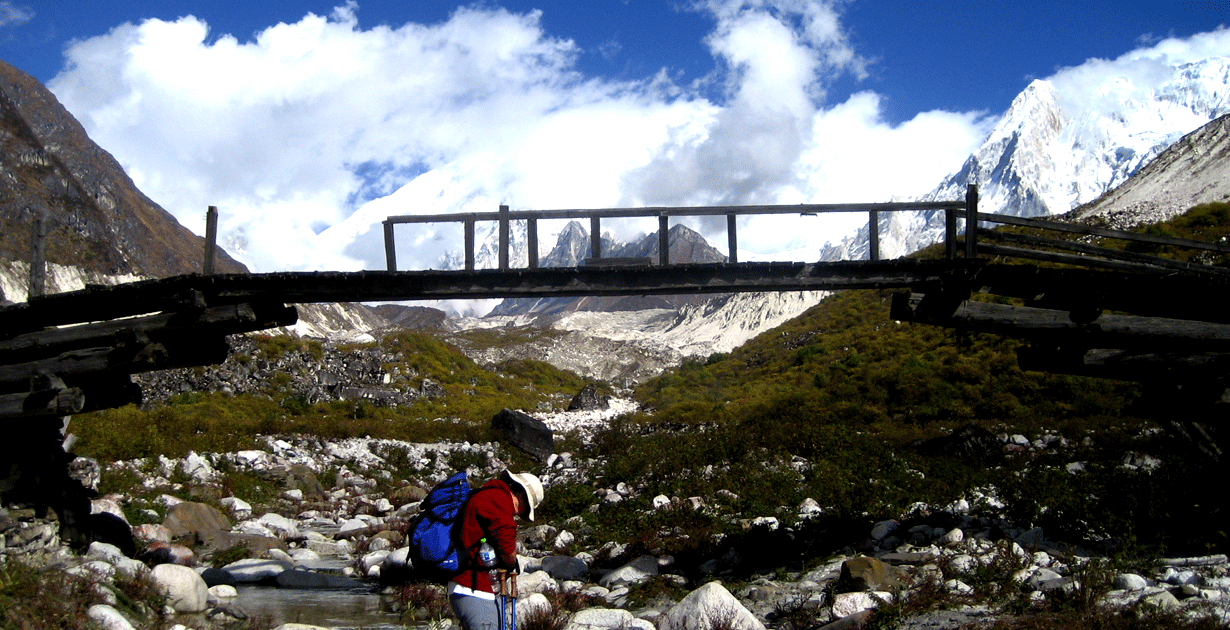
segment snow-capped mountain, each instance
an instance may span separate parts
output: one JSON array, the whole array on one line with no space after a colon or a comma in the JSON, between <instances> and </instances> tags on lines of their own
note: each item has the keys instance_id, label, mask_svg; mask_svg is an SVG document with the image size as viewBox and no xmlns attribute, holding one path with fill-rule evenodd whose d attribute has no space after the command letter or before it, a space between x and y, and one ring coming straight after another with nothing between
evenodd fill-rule
<instances>
[{"instance_id":1,"label":"snow-capped mountain","mask_svg":"<svg viewBox=\"0 0 1230 630\"><path fill-rule=\"evenodd\" d=\"M1170 78L1154 87L1141 87L1127 77L1118 77L1077 93L1077 88L1035 80L1016 98L978 150L967 159L960 170L945 179L920 201L963 199L968 184L976 184L980 190L979 211L1029 217L1062 214L1117 187L1185 135L1230 111L1230 58L1214 57L1174 67ZM937 213L894 213L881 216L881 255L886 258L904 255L941 239L944 219ZM821 250L821 260L858 259L867 257L868 237L866 229Z\"/></svg>"}]
</instances>

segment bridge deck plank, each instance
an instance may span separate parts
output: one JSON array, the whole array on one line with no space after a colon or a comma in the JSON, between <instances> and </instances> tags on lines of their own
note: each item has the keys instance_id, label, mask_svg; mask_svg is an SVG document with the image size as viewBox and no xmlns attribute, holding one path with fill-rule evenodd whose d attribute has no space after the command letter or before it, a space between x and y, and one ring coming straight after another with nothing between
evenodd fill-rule
<instances>
[{"instance_id":1,"label":"bridge deck plank","mask_svg":"<svg viewBox=\"0 0 1230 630\"><path fill-rule=\"evenodd\" d=\"M644 266L586 267L460 271L430 271L286 272L260 274L188 275L109 286L100 286L37 298L27 303L0 308L0 335L10 336L46 327L200 307L259 302L306 303L403 301L463 298L499 298L596 295L607 296L631 295L900 288L937 281L953 271L980 265L977 261L900 259L887 261L727 263Z\"/></svg>"}]
</instances>

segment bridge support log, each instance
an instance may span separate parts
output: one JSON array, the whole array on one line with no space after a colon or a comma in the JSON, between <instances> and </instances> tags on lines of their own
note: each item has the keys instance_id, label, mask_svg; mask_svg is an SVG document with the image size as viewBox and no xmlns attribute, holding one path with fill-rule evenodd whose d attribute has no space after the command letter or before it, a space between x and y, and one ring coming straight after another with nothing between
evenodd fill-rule
<instances>
[{"instance_id":1,"label":"bridge support log","mask_svg":"<svg viewBox=\"0 0 1230 630\"><path fill-rule=\"evenodd\" d=\"M159 343L155 342L127 344L111 347L90 348L66 352L54 357L10 365L0 365L0 386L11 391L41 374L52 373L68 380L75 376L98 374L130 374L154 370L215 364L223 362L229 352L229 345L224 338L186 338Z\"/></svg>"},{"instance_id":2,"label":"bridge support log","mask_svg":"<svg viewBox=\"0 0 1230 630\"><path fill-rule=\"evenodd\" d=\"M891 317L900 321L909 321L1026 339L1054 346L1071 346L1085 348L1116 348L1165 352L1230 352L1230 325L1189 320L1103 314L1091 319L1082 312L1074 314L1068 311L968 301L957 303L949 314L935 308L922 308L928 303L925 294L894 294ZM1090 323L1077 323L1088 319Z\"/></svg>"},{"instance_id":3,"label":"bridge support log","mask_svg":"<svg viewBox=\"0 0 1230 630\"><path fill-rule=\"evenodd\" d=\"M56 389L24 393L0 395L0 418L19 418L64 416L82 412L85 406L85 394L77 388Z\"/></svg>"},{"instance_id":4,"label":"bridge support log","mask_svg":"<svg viewBox=\"0 0 1230 630\"><path fill-rule=\"evenodd\" d=\"M293 306L278 304L249 304L248 303L207 308L201 311L169 313L76 326L49 329L17 335L0 343L0 350L10 362L19 362L79 349L132 343L142 338L157 341L178 336L220 336L294 324L297 320L297 313Z\"/></svg>"}]
</instances>

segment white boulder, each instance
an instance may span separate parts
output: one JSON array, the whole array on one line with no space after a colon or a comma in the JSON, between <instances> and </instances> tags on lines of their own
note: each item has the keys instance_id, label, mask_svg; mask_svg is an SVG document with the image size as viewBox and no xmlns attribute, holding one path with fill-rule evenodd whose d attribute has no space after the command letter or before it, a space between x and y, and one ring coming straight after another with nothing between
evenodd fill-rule
<instances>
[{"instance_id":1,"label":"white boulder","mask_svg":"<svg viewBox=\"0 0 1230 630\"><path fill-rule=\"evenodd\" d=\"M154 567L149 575L153 586L167 597L167 605L177 612L184 613L203 612L208 606L208 587L198 573L190 568L173 564L162 564Z\"/></svg>"}]
</instances>

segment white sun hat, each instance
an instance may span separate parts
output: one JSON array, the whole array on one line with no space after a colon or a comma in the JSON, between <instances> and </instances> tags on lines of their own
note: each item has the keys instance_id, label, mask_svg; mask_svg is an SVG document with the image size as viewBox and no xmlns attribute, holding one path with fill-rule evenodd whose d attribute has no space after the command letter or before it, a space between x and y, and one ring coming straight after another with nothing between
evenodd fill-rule
<instances>
[{"instance_id":1,"label":"white sun hat","mask_svg":"<svg viewBox=\"0 0 1230 630\"><path fill-rule=\"evenodd\" d=\"M507 470L504 471L505 480L520 486L528 500L528 512L526 518L533 523L534 519L534 510L542 501L544 494L544 490L541 482L536 475L528 473L512 473Z\"/></svg>"}]
</instances>

